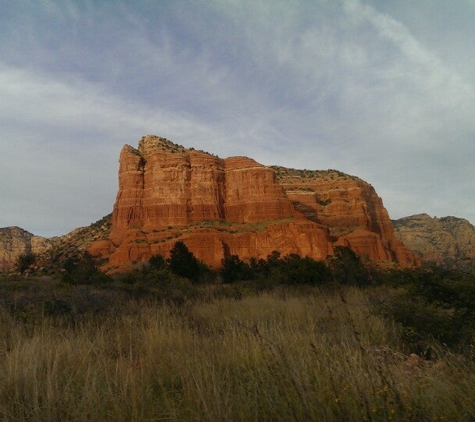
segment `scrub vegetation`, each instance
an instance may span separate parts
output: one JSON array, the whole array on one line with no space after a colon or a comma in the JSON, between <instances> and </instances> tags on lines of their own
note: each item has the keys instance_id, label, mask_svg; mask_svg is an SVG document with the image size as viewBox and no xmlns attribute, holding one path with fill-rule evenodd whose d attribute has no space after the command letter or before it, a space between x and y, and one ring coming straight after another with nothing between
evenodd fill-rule
<instances>
[{"instance_id":1,"label":"scrub vegetation","mask_svg":"<svg viewBox=\"0 0 475 422\"><path fill-rule=\"evenodd\" d=\"M302 421L446 421L475 419L474 303L475 291L472 275L449 273L434 269L411 271L376 271L366 267L351 251L343 248L328 263L274 253L265 260L244 263L237 257L229 257L220 273L212 272L192 256L183 244L176 245L169 261L156 255L138 271L112 278L99 273L88 258L68 263L61 275L4 275L0 281L0 420L11 421L145 421L149 420L182 421Z\"/></svg>"}]
</instances>

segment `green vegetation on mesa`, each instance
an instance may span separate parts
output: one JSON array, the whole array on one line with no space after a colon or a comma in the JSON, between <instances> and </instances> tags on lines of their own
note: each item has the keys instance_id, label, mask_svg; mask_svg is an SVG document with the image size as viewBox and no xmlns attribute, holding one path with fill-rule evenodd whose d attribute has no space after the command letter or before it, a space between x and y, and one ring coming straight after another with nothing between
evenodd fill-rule
<instances>
[{"instance_id":1,"label":"green vegetation on mesa","mask_svg":"<svg viewBox=\"0 0 475 422\"><path fill-rule=\"evenodd\" d=\"M475 368L474 339L475 285L472 275L429 269L413 271L379 271L366 267L351 250L341 247L327 263L275 252L264 259L244 262L234 255L225 259L221 270L215 273L198 261L182 242L177 242L167 260L157 254L138 270L112 278L98 272L89 256L70 260L58 275L3 276L0 282L0 420L267 420L390 421L475 420Z\"/></svg>"},{"instance_id":2,"label":"green vegetation on mesa","mask_svg":"<svg viewBox=\"0 0 475 422\"><path fill-rule=\"evenodd\" d=\"M318 179L325 180L350 179L357 180L361 181L361 179L355 176L350 175L334 169L323 170L319 170L297 169L274 165L270 167L275 171L277 179L280 182L300 180L311 180Z\"/></svg>"}]
</instances>

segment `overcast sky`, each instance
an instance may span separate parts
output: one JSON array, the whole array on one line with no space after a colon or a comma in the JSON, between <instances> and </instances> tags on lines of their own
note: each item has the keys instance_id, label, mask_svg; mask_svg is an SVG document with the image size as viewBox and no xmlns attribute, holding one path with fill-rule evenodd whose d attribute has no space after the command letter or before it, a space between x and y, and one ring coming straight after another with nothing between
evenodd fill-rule
<instances>
[{"instance_id":1,"label":"overcast sky","mask_svg":"<svg viewBox=\"0 0 475 422\"><path fill-rule=\"evenodd\" d=\"M136 146L142 135L155 134L182 145L224 156L247 155L264 164L311 169L335 169L361 177L375 187L392 219L424 212L437 217L452 215L475 221L475 0L347 0L260 1L256 0L130 1L0 0L0 227L17 225L37 235L54 236L93 222L111 212L117 191L118 156L124 143Z\"/></svg>"}]
</instances>

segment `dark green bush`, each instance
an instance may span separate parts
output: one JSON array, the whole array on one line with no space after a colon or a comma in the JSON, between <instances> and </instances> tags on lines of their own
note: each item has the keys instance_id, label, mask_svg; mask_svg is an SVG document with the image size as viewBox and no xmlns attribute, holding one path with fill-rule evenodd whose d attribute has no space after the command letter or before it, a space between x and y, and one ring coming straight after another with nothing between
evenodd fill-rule
<instances>
[{"instance_id":1,"label":"dark green bush","mask_svg":"<svg viewBox=\"0 0 475 422\"><path fill-rule=\"evenodd\" d=\"M254 273L249 264L248 264L243 261L236 255L231 255L231 256L222 260L222 267L220 271L222 282L226 284L242 280L250 280L254 278Z\"/></svg>"},{"instance_id":2,"label":"dark green bush","mask_svg":"<svg viewBox=\"0 0 475 422\"><path fill-rule=\"evenodd\" d=\"M202 268L198 260L182 241L180 241L175 243L174 247L170 251L170 256L168 263L169 268L175 275L186 278L195 283L199 281Z\"/></svg>"},{"instance_id":3,"label":"dark green bush","mask_svg":"<svg viewBox=\"0 0 475 422\"><path fill-rule=\"evenodd\" d=\"M368 270L353 250L348 247L337 246L334 250L334 256L330 258L329 263L333 279L337 284L344 285L349 285L361 287L371 284L371 277Z\"/></svg>"},{"instance_id":4,"label":"dark green bush","mask_svg":"<svg viewBox=\"0 0 475 422\"><path fill-rule=\"evenodd\" d=\"M283 276L284 284L299 284L322 285L331 281L331 274L327 265L322 261L317 261L307 257L303 258L295 254L290 254L283 258L279 269Z\"/></svg>"},{"instance_id":5,"label":"dark green bush","mask_svg":"<svg viewBox=\"0 0 475 422\"><path fill-rule=\"evenodd\" d=\"M475 280L462 276L458 273L434 268L429 270L409 270L392 273L388 278L396 288L395 293L386 299L382 305L378 307L379 311L401 324L403 328L406 341L411 348L427 347L434 340L453 348L464 349L475 341Z\"/></svg>"},{"instance_id":6,"label":"dark green bush","mask_svg":"<svg viewBox=\"0 0 475 422\"><path fill-rule=\"evenodd\" d=\"M76 258L68 258L63 265L63 271L62 282L67 284L78 285L89 284L98 285L112 281L111 277L98 269L96 263L87 252Z\"/></svg>"},{"instance_id":7,"label":"dark green bush","mask_svg":"<svg viewBox=\"0 0 475 422\"><path fill-rule=\"evenodd\" d=\"M165 259L164 259L162 255L158 254L151 256L148 262L150 266L157 269L162 269L166 268L167 264Z\"/></svg>"},{"instance_id":8,"label":"dark green bush","mask_svg":"<svg viewBox=\"0 0 475 422\"><path fill-rule=\"evenodd\" d=\"M230 283L238 281L254 280L257 284L266 289L279 285L298 285L302 284L317 285L322 285L328 283L332 280L331 273L325 262L314 260L308 257L303 258L296 254L289 254L282 258L278 251L274 251L264 260L251 259L249 263L244 263L238 256L233 255L223 260L220 274L224 283Z\"/></svg>"},{"instance_id":9,"label":"dark green bush","mask_svg":"<svg viewBox=\"0 0 475 422\"><path fill-rule=\"evenodd\" d=\"M25 253L20 254L17 259L17 268L20 273L22 273L26 271L29 267L35 263L36 259L35 255L33 253L29 252L25 252Z\"/></svg>"}]
</instances>

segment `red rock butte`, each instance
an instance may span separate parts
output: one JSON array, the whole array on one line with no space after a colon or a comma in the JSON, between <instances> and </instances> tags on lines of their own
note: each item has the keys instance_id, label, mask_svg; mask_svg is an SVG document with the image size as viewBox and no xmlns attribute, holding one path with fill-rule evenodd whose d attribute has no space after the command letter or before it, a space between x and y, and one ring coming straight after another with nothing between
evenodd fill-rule
<instances>
[{"instance_id":1,"label":"red rock butte","mask_svg":"<svg viewBox=\"0 0 475 422\"><path fill-rule=\"evenodd\" d=\"M387 212L372 186L358 178L334 170L322 171L295 170L281 167L266 167L247 157L232 157L223 159L205 152L185 148L160 137L150 135L141 138L137 149L125 144L121 152L119 162L119 188L112 216L112 227L108 240L94 242L89 249L90 254L105 261L103 269L112 273L130 270L136 263L147 261L154 253L168 257L170 250L177 241L183 241L197 258L214 268L220 267L222 259L231 255L238 255L241 259L264 258L276 250L283 255L293 253L322 261L332 255L334 246L349 246L363 259L386 265L409 267L420 265L418 259L395 237L393 227Z\"/></svg>"}]
</instances>

